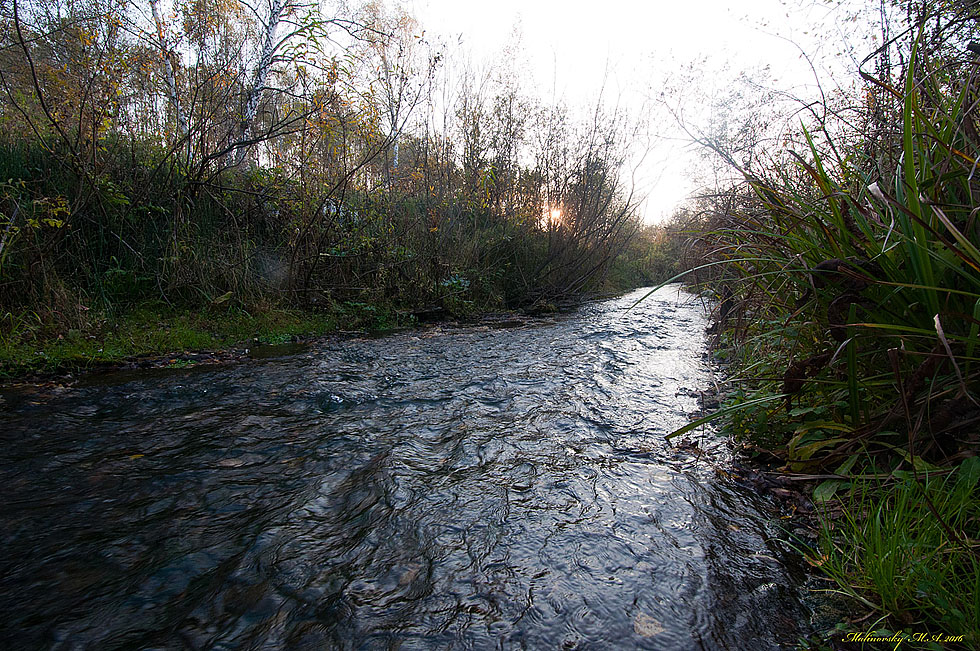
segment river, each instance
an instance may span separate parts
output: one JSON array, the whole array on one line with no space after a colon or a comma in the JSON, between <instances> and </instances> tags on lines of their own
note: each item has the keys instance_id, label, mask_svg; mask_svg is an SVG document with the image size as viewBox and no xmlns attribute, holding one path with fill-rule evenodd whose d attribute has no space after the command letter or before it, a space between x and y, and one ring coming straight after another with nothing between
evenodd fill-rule
<instances>
[{"instance_id":1,"label":"river","mask_svg":"<svg viewBox=\"0 0 980 651\"><path fill-rule=\"evenodd\" d=\"M510 327L438 326L374 338L336 338L287 355L230 365L120 372L90 376L70 387L13 389L0 393L0 475L4 496L0 514L0 645L6 648L151 649L769 649L791 645L806 632L806 611L801 601L803 574L785 542L772 504L724 474L725 442L709 431L692 434L698 447L673 448L663 436L697 414L699 393L712 387L712 369L705 342L706 317L700 301L669 286L627 311L643 292L586 304L573 312Z\"/></svg>"}]
</instances>

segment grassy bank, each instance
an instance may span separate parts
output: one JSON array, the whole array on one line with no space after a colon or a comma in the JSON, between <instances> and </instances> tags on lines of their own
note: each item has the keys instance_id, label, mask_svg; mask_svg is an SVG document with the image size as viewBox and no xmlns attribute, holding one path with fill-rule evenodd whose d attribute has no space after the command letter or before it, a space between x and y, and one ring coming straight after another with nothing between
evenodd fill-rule
<instances>
[{"instance_id":1,"label":"grassy bank","mask_svg":"<svg viewBox=\"0 0 980 651\"><path fill-rule=\"evenodd\" d=\"M971 539L980 524L980 506L975 489L980 478L980 457L971 457L950 470L894 473L870 480L852 481L851 488L835 509L825 510L818 544L808 555L806 560L835 581L841 592L865 609L883 615L867 620L870 626L893 634L900 630L910 637L918 633L928 633L927 642L947 641L951 643L934 645L906 643L912 648L977 648L980 617L980 547ZM845 624L837 635L846 635L848 628Z\"/></svg>"},{"instance_id":2,"label":"grassy bank","mask_svg":"<svg viewBox=\"0 0 980 651\"><path fill-rule=\"evenodd\" d=\"M216 351L258 343L279 344L310 336L316 336L343 329L390 327L396 320L395 315L378 314L354 307L327 312L305 312L285 309L247 310L239 308L211 308L203 310L181 310L159 305L147 304L118 315L94 315L75 328L63 329L42 325L34 314L6 315L6 321L14 323L0 340L0 382L54 374L76 373L119 364L135 358L205 351Z\"/></svg>"},{"instance_id":3,"label":"grassy bank","mask_svg":"<svg viewBox=\"0 0 980 651\"><path fill-rule=\"evenodd\" d=\"M298 309L267 303L244 306L231 301L208 302L202 305L173 306L154 300L107 309L89 308L79 303L71 320L46 317L28 309L0 314L0 381L12 381L57 374L76 373L119 364L137 358L207 351L214 352L261 343L274 345L344 331L381 332L418 325L422 320L469 319L502 306L498 301L477 302L456 287L434 302L415 303L415 310L390 303L373 304L361 301L329 302L323 306ZM664 280L675 271L672 252L664 248L664 238L652 234L657 229L648 229L644 237L613 261L609 275L598 289L603 294L615 294ZM526 306L533 312L549 308L550 303L542 302Z\"/></svg>"},{"instance_id":4,"label":"grassy bank","mask_svg":"<svg viewBox=\"0 0 980 651\"><path fill-rule=\"evenodd\" d=\"M980 235L980 186L976 174L980 153L976 62L973 50L950 50L949 42L966 43L975 32L954 33L952 25L971 26L972 22L939 22L936 31L910 30L901 68L867 79L866 104L844 123L814 122L799 129L794 146L771 156L767 164L740 169L746 182L717 195L726 199L703 211L695 243L702 274L710 276L718 297L719 353L731 362L733 391L719 413L748 453L781 460L782 471L810 483L823 522L820 543L807 554L815 568L837 582L837 590L852 598L853 612L832 635L839 641L842 631L925 633L963 639L921 648L977 648L980 643L980 522L977 454L980 450ZM944 21L955 14L955 7L935 8Z\"/></svg>"}]
</instances>

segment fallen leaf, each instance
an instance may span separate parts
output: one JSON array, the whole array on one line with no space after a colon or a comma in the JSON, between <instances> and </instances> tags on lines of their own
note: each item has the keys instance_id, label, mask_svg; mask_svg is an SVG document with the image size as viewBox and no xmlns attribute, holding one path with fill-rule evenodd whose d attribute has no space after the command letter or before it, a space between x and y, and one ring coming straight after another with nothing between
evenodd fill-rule
<instances>
[{"instance_id":1,"label":"fallen leaf","mask_svg":"<svg viewBox=\"0 0 980 651\"><path fill-rule=\"evenodd\" d=\"M406 570L399 579L398 586L404 586L413 582L419 574L420 566L412 564Z\"/></svg>"},{"instance_id":2,"label":"fallen leaf","mask_svg":"<svg viewBox=\"0 0 980 651\"><path fill-rule=\"evenodd\" d=\"M666 630L659 621L644 613L638 613L634 620L634 630L636 634L645 637L651 637L665 631Z\"/></svg>"}]
</instances>

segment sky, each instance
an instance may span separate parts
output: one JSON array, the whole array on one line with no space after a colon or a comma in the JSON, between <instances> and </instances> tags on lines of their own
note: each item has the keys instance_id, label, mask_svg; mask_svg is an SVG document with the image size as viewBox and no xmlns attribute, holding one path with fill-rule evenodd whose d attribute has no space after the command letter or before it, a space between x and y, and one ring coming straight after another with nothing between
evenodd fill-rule
<instances>
[{"instance_id":1,"label":"sky","mask_svg":"<svg viewBox=\"0 0 980 651\"><path fill-rule=\"evenodd\" d=\"M562 100L573 106L592 106L601 93L605 101L616 101L635 114L650 115L650 126L634 157L636 188L647 198L640 210L648 224L664 220L695 187L696 170L701 157L672 117L657 106L660 85L688 66L702 87L725 89L741 71L766 69L766 84L800 97L814 93L814 75L803 50L815 61L833 52L836 26L847 22L847 2L820 0L668 0L631 1L625 0L499 0L491 4L456 0L403 0L400 4L420 21L428 39L442 38L451 43L459 43L477 61L495 59L515 33L519 32L532 83L543 101Z\"/></svg>"}]
</instances>

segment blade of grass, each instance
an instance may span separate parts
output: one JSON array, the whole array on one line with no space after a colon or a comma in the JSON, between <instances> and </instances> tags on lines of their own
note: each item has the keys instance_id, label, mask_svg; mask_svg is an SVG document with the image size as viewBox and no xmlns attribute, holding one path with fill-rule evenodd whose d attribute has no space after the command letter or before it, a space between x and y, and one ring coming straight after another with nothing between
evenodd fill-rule
<instances>
[{"instance_id":1,"label":"blade of grass","mask_svg":"<svg viewBox=\"0 0 980 651\"><path fill-rule=\"evenodd\" d=\"M718 410L704 417L698 419L666 435L665 439L670 440L676 437L719 418L767 403L779 400L785 400L786 394L774 394L775 395L750 400Z\"/></svg>"}]
</instances>

